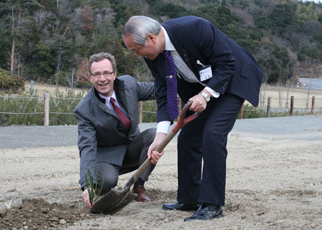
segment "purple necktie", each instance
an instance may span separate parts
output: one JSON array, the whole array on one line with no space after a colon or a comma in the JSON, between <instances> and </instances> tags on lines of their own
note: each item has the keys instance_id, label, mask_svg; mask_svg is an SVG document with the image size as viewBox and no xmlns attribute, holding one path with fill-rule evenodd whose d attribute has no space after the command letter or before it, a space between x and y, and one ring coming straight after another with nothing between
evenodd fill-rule
<instances>
[{"instance_id":1,"label":"purple necktie","mask_svg":"<svg viewBox=\"0 0 322 230\"><path fill-rule=\"evenodd\" d=\"M113 108L115 112L118 116L122 122L126 130L127 133L131 126L131 123L129 119L115 103L114 97L113 99L111 96L110 100L112 104Z\"/></svg>"},{"instance_id":2,"label":"purple necktie","mask_svg":"<svg viewBox=\"0 0 322 230\"><path fill-rule=\"evenodd\" d=\"M175 65L169 51L167 50L166 50L162 52L164 54L165 58L165 68L167 87L167 111L171 121L175 120L179 114L177 98L177 81Z\"/></svg>"}]
</instances>

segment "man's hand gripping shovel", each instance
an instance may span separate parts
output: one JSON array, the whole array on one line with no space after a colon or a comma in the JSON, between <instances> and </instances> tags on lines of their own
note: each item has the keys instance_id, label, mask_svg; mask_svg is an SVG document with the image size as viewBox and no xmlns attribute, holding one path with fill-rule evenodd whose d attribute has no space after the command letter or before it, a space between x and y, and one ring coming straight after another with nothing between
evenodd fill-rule
<instances>
[{"instance_id":1,"label":"man's hand gripping shovel","mask_svg":"<svg viewBox=\"0 0 322 230\"><path fill-rule=\"evenodd\" d=\"M90 210L91 213L99 213L108 214L112 215L120 210L136 198L137 194L131 192L130 189L131 187L145 171L151 163L150 159L147 159L138 169L135 173L129 180L124 187L123 190L112 189L101 198L97 201L94 204ZM176 125L156 148L155 151L162 152L166 146L178 132L182 127L200 115L200 113L196 113L184 119L186 113L190 107L192 103L189 101L184 107L179 115L177 124Z\"/></svg>"}]
</instances>

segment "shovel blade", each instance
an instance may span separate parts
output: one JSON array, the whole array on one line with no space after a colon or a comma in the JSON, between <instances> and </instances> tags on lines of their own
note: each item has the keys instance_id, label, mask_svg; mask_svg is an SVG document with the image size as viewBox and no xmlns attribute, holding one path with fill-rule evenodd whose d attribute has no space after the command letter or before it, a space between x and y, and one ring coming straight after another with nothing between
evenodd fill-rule
<instances>
[{"instance_id":1,"label":"shovel blade","mask_svg":"<svg viewBox=\"0 0 322 230\"><path fill-rule=\"evenodd\" d=\"M108 211L108 214L112 215L119 211L124 207L134 200L135 199L137 198L137 194L129 192L128 192L122 201L122 202L117 205L113 208Z\"/></svg>"},{"instance_id":2,"label":"shovel blade","mask_svg":"<svg viewBox=\"0 0 322 230\"><path fill-rule=\"evenodd\" d=\"M109 192L104 195L101 199L97 200L91 208L89 213L94 213L99 214L99 213L112 215L120 210L132 201L137 197L137 194L133 193L129 191L123 191L115 189L111 189Z\"/></svg>"}]
</instances>

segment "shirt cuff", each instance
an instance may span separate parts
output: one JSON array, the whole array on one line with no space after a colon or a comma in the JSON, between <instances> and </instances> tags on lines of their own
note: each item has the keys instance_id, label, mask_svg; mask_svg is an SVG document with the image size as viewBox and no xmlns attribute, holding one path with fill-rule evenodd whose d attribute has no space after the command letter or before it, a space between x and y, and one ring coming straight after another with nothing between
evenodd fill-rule
<instances>
[{"instance_id":1,"label":"shirt cuff","mask_svg":"<svg viewBox=\"0 0 322 230\"><path fill-rule=\"evenodd\" d=\"M221 94L217 92L210 88L211 87L206 86L205 88L213 97L218 98L220 95Z\"/></svg>"},{"instance_id":2,"label":"shirt cuff","mask_svg":"<svg viewBox=\"0 0 322 230\"><path fill-rule=\"evenodd\" d=\"M169 121L162 121L158 123L157 126L157 131L155 132L160 133L160 132L163 133L168 134L169 126L170 128L171 122Z\"/></svg>"}]
</instances>

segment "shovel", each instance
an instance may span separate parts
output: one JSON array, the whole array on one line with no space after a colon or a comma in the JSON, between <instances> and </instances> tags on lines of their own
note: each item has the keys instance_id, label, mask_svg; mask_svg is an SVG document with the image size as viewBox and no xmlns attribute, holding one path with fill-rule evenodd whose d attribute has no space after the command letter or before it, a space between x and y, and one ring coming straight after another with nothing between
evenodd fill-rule
<instances>
[{"instance_id":1,"label":"shovel","mask_svg":"<svg viewBox=\"0 0 322 230\"><path fill-rule=\"evenodd\" d=\"M144 163L139 167L135 173L129 180L124 187L123 190L112 189L101 198L97 201L94 204L90 209L90 213L96 213L109 214L111 215L117 212L127 205L137 197L137 194L131 192L130 189L131 187L145 171L151 163L150 159L146 159ZM200 113L196 113L184 119L184 117L192 102L189 101L184 107L179 115L177 124L176 125L156 148L155 151L162 152L166 146L178 132L182 127L200 115Z\"/></svg>"}]
</instances>

